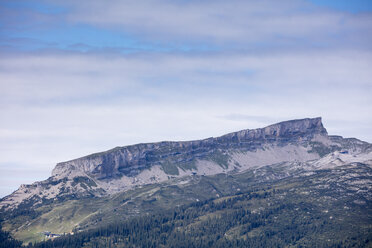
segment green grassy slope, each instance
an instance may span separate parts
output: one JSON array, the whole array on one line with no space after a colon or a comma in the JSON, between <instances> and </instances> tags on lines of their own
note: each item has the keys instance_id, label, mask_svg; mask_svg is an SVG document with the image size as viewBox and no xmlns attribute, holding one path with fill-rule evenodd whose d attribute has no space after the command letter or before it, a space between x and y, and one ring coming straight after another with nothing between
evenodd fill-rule
<instances>
[{"instance_id":1,"label":"green grassy slope","mask_svg":"<svg viewBox=\"0 0 372 248\"><path fill-rule=\"evenodd\" d=\"M284 238L292 232L298 233L293 238L296 245L308 244L316 240L320 243L338 244L345 241L346 237L358 242L371 235L372 213L368 190L362 182L370 177L372 170L368 165L359 164L341 167L331 170L323 170L305 174L300 171L286 178L282 177L283 169L280 165L264 167L258 170L232 175L222 174L208 177L202 176L192 176L182 179L175 179L166 183L144 186L109 197L97 198L72 199L64 202L54 202L36 209L33 214L27 213L15 215L3 223L4 229L15 230L13 236L25 242L43 241L42 231L50 231L54 233L70 232L74 229L86 230L124 222L137 216L153 216L162 215L178 207L190 204L208 204L190 208L196 215L189 216L191 222L183 223L169 222L173 229L164 235L173 235L177 231L185 234L190 233L190 237L197 236L199 240L208 240L213 228L229 223L219 234L227 242L238 240L257 242L267 235L274 237L268 240L282 244L290 244ZM237 209L248 211L250 221L245 222L233 211ZM265 215L258 226L251 226L251 219ZM212 204L231 206L216 209L207 207ZM233 215L233 221L229 222L229 214ZM97 242L103 241L99 237Z\"/></svg>"},{"instance_id":2,"label":"green grassy slope","mask_svg":"<svg viewBox=\"0 0 372 248\"><path fill-rule=\"evenodd\" d=\"M38 247L60 247L64 246L91 247L250 247L372 247L372 203L363 196L347 191L350 181L342 185L340 178L352 174L361 173L359 177L347 180L356 180L353 184L363 179L362 171L370 173L369 167L361 165L358 167L344 167L337 170L324 170L308 176L295 176L269 183L251 185L238 193L224 195L214 199L204 200L170 210L158 210L141 217L134 217L124 221L118 220L113 224L57 239L53 242L42 243ZM219 193L224 194L217 188L225 186L222 182L239 182L240 179L225 176L225 180L214 178L214 186ZM201 180L199 186L205 186L211 184L211 179ZM153 188L153 193L159 192L160 189ZM337 183L331 183L335 178L339 179Z\"/></svg>"}]
</instances>

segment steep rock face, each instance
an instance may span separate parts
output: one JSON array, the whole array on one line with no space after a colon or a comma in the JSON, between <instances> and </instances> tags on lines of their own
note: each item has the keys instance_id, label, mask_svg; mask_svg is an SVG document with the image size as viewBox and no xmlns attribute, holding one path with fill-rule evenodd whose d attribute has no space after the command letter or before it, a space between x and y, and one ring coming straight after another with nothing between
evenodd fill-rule
<instances>
[{"instance_id":1,"label":"steep rock face","mask_svg":"<svg viewBox=\"0 0 372 248\"><path fill-rule=\"evenodd\" d=\"M315 134L327 135L327 130L323 127L322 122L320 117L317 118L294 120L277 123L264 128L251 130L248 129L228 134L221 137L217 138L217 140L224 140L228 142L235 141L239 141L264 140L287 140L292 139L296 137L309 137Z\"/></svg>"},{"instance_id":2,"label":"steep rock face","mask_svg":"<svg viewBox=\"0 0 372 248\"><path fill-rule=\"evenodd\" d=\"M372 144L352 138L346 139L339 136L329 136L323 126L320 118L281 122L261 129L245 130L224 135L220 137L201 140L180 142L164 142L118 147L108 151L57 164L50 179L28 185L23 185L12 194L0 200L0 213L3 219L3 227L26 242L41 238L40 232L47 230L56 233L70 232L75 228L83 229L97 226L97 223L111 223L123 218L152 212L157 209L163 209L221 196L225 194L234 194L257 184L264 185L280 182L301 181L307 177L314 187L301 190L301 194L319 194L314 199L319 200L324 193L332 195L339 194L341 198L350 197L352 204L369 204L372 199ZM331 200L327 196L323 201L327 203ZM290 186L294 190L298 190L297 186Z\"/></svg>"},{"instance_id":3,"label":"steep rock face","mask_svg":"<svg viewBox=\"0 0 372 248\"><path fill-rule=\"evenodd\" d=\"M101 196L127 190L136 186L162 182L173 178L194 175L212 175L220 173L235 173L262 166L286 162L303 162L315 160L333 152L345 149L353 156L366 150L369 144L355 139L344 139L338 136L328 136L326 129L322 125L321 118L314 118L282 122L263 128L251 130L244 130L224 135L220 137L194 141L172 142L167 141L155 143L141 144L123 147L118 147L108 151L57 164L49 179L29 185L22 185L16 192L0 200L0 207L11 208L29 202L35 205L51 200L89 196Z\"/></svg>"},{"instance_id":4,"label":"steep rock face","mask_svg":"<svg viewBox=\"0 0 372 248\"><path fill-rule=\"evenodd\" d=\"M187 162L196 159L202 159L213 153L217 150L240 149L253 151L267 143L285 144L292 142L303 144L313 139L316 135L323 136L327 136L327 131L323 126L320 118L307 119L288 121L272 125L261 129L249 130L244 130L232 133L216 138L211 138L202 140L181 142L165 142L142 144L124 147L120 147L101 153L94 154L74 160L57 164L52 173L53 176L59 176L69 173L74 170L79 170L84 172L97 179L104 179L125 176L136 176L142 171L169 159L174 163L178 163Z\"/></svg>"}]
</instances>

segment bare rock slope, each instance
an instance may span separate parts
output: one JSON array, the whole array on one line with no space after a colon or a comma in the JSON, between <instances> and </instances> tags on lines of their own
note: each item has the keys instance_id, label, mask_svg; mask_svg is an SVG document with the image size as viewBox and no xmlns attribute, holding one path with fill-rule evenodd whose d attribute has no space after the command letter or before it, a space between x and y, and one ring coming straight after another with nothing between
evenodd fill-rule
<instances>
[{"instance_id":1,"label":"bare rock slope","mask_svg":"<svg viewBox=\"0 0 372 248\"><path fill-rule=\"evenodd\" d=\"M122 147L57 164L52 173L51 177L44 181L22 186L12 194L1 199L0 208L7 209L13 209L23 203L41 204L45 200L82 197L87 196L99 197L131 189L137 186L162 182L175 178L193 175L212 175L220 173L238 173L250 169L286 162L290 164L300 164L310 170L314 170L356 162L361 162L371 165L372 157L371 144L354 139L345 139L339 136L329 136L323 126L320 118L295 120L278 123L264 128L234 132L220 137L193 141L175 142L166 141L156 143L140 144Z\"/></svg>"}]
</instances>

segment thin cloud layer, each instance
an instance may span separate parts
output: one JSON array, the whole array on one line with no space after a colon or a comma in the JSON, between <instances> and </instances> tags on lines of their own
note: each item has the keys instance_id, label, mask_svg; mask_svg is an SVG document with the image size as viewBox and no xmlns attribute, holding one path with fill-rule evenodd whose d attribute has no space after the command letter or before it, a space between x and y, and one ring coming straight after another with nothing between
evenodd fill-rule
<instances>
[{"instance_id":1,"label":"thin cloud layer","mask_svg":"<svg viewBox=\"0 0 372 248\"><path fill-rule=\"evenodd\" d=\"M91 46L95 50L113 48L129 52L133 50L144 51L154 51L201 49L224 50L245 50L289 48L294 49L300 49L316 47L331 48L349 48L370 49L372 41L372 18L370 12L353 13L345 11L337 11L327 8L323 8L303 0L285 0L280 2L272 0L260 1L256 0L246 1L237 0L229 1L169 1L165 0L157 1L148 0L140 1L115 1L91 0L88 5L82 1L69 1L39 2L36 8L24 3L24 8L15 8L11 1L5 1L4 6L0 8L2 14L0 20L3 24L4 38L19 38L23 36L35 40L39 39L40 44L37 48L54 46L59 49L85 50ZM12 42L4 42L9 46L13 46ZM80 47L75 46L80 43Z\"/></svg>"},{"instance_id":2,"label":"thin cloud layer","mask_svg":"<svg viewBox=\"0 0 372 248\"><path fill-rule=\"evenodd\" d=\"M148 0L139 2L133 1L113 1L109 4L101 0L94 0L88 5L74 1L69 4L71 11L66 19L74 23L85 23L107 28L112 28L118 31L127 32L151 39L157 39L164 42L179 41L202 42L232 45L233 44L243 48L247 45L253 46L260 45L273 46L277 45L314 46L327 46L329 42L341 45L347 45L351 42L367 46L371 40L371 31L372 19L370 15L361 14L357 15L344 12L328 11L304 1L295 0L275 1L242 1L238 0L230 1L156 1Z\"/></svg>"},{"instance_id":3,"label":"thin cloud layer","mask_svg":"<svg viewBox=\"0 0 372 248\"><path fill-rule=\"evenodd\" d=\"M270 117L274 120L322 115L327 120L346 121L352 119L354 123L371 124L371 118L364 113L370 112L372 104L370 96L372 72L371 71L372 61L370 53L351 52L312 52L291 54L287 53L270 55L240 54L187 56L183 54L157 55L137 57L110 57L95 55L63 55L59 54L27 55L16 57L1 57L0 62L0 79L1 83L0 104L6 117L1 125L5 129L10 131L15 140L27 132L27 128L40 135L50 127L47 137L53 132L53 128L59 128L58 134L65 137L73 127L72 138L92 125L93 131L88 135L97 135L104 130L110 130L115 137L115 131L126 129L127 124L138 134L138 139L125 139L115 145L121 145L144 141L142 137L147 137L146 141L154 141L158 139L140 135L147 130L135 130L144 117L148 123L158 123L157 130L164 132L163 125L177 126L172 135L179 134L185 139L222 134L227 119L220 116L242 115ZM179 126L178 122L184 119L184 113L195 112L195 116L188 114L186 118L195 119L212 118L216 133L210 133L213 129L208 125L204 126L199 134L182 136L187 129L193 130L192 126ZM233 122L240 121L239 128L253 127L244 118ZM357 129L349 135L359 136ZM366 132L362 138L372 139ZM267 120L255 124L270 124ZM152 118L146 118L156 113ZM150 126L144 125L144 129ZM174 118L174 123L170 122Z\"/></svg>"}]
</instances>

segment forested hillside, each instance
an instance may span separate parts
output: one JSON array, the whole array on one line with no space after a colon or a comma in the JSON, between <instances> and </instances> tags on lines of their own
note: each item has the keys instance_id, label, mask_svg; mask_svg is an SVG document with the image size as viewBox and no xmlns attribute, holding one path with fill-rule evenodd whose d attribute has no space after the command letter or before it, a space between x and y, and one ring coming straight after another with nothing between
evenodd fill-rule
<instances>
[{"instance_id":1,"label":"forested hillside","mask_svg":"<svg viewBox=\"0 0 372 248\"><path fill-rule=\"evenodd\" d=\"M342 193L343 189L335 184L327 184L334 177L333 170L324 170L315 175L288 178L272 184L257 186L239 193L179 207L171 211L163 211L145 216L133 218L129 220L72 235L68 235L54 240L36 244L35 247L150 247L297 247L372 247L372 218L371 203L356 195ZM345 168L344 173L353 173L353 168ZM329 185L329 190L324 190L325 185Z\"/></svg>"},{"instance_id":2,"label":"forested hillside","mask_svg":"<svg viewBox=\"0 0 372 248\"><path fill-rule=\"evenodd\" d=\"M119 148L58 164L49 179L29 185L22 185L20 189L0 200L0 224L15 238L32 247L237 247L371 247L372 233L372 144L355 139L328 135L319 118L283 122L260 129L239 131L215 138L184 142L165 142L142 144ZM4 232L2 238L5 245L17 247L21 244Z\"/></svg>"},{"instance_id":3,"label":"forested hillside","mask_svg":"<svg viewBox=\"0 0 372 248\"><path fill-rule=\"evenodd\" d=\"M16 248L21 246L22 242L20 241L18 241L12 238L8 232L3 232L0 224L0 248Z\"/></svg>"}]
</instances>

